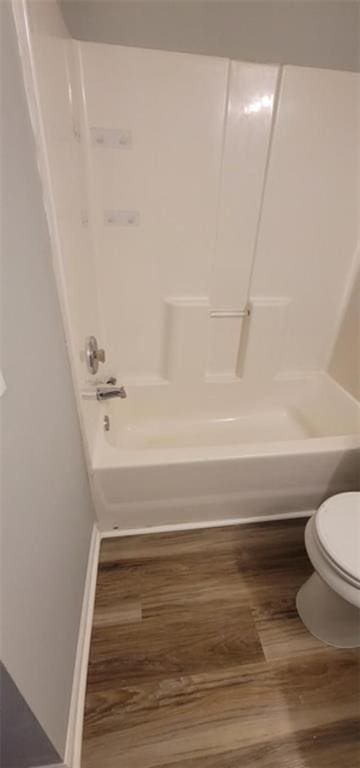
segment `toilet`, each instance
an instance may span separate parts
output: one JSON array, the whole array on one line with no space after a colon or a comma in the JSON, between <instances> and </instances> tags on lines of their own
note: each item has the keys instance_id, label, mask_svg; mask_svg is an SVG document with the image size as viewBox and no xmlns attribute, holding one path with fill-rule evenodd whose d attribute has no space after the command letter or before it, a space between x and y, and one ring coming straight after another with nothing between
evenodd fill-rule
<instances>
[{"instance_id":1,"label":"toilet","mask_svg":"<svg viewBox=\"0 0 360 768\"><path fill-rule=\"evenodd\" d=\"M360 647L360 492L347 492L331 497L324 502L308 522L305 531L305 544L308 555L315 571L299 590L296 600L297 611L304 624L311 634L327 644L342 648L351 648Z\"/></svg>"}]
</instances>

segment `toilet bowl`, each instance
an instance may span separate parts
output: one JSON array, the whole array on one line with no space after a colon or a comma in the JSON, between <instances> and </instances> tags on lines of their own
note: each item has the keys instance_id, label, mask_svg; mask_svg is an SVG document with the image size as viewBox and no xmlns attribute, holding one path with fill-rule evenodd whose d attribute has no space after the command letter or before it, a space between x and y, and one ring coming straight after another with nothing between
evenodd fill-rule
<instances>
[{"instance_id":1,"label":"toilet bowl","mask_svg":"<svg viewBox=\"0 0 360 768\"><path fill-rule=\"evenodd\" d=\"M296 600L297 609L300 617L310 633L325 643L342 648L360 647L360 492L340 493L326 500L308 522L305 531L305 544L308 555L314 568L314 573L299 590Z\"/></svg>"}]
</instances>

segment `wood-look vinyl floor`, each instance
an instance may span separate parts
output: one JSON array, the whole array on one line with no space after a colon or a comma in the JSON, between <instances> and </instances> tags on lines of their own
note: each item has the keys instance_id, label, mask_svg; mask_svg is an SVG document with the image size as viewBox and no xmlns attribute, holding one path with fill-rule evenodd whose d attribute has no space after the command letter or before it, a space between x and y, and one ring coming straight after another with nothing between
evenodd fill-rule
<instances>
[{"instance_id":1,"label":"wood-look vinyl floor","mask_svg":"<svg viewBox=\"0 0 360 768\"><path fill-rule=\"evenodd\" d=\"M82 768L280 768L358 768L360 764L359 712L360 700L360 669L358 652L333 649L314 639L302 626L295 609L295 592L312 571L303 545L304 520L299 520L104 540L101 546L86 698Z\"/></svg>"}]
</instances>

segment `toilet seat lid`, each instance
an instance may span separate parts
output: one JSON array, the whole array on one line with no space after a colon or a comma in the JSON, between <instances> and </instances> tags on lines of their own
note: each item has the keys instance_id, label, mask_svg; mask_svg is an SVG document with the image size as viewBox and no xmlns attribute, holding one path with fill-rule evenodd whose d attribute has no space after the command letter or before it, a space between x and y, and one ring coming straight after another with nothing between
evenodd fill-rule
<instances>
[{"instance_id":1,"label":"toilet seat lid","mask_svg":"<svg viewBox=\"0 0 360 768\"><path fill-rule=\"evenodd\" d=\"M346 492L329 498L321 505L315 516L316 531L321 545L330 557L344 572L360 582L360 492Z\"/></svg>"}]
</instances>

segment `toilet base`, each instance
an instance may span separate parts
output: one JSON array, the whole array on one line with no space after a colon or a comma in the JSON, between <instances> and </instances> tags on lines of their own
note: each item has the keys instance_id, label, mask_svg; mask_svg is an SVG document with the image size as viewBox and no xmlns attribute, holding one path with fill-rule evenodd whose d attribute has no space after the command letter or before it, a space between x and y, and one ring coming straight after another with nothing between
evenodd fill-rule
<instances>
[{"instance_id":1,"label":"toilet base","mask_svg":"<svg viewBox=\"0 0 360 768\"><path fill-rule=\"evenodd\" d=\"M304 584L297 593L296 604L299 616L310 633L326 644L340 648L355 648L360 647L360 610L343 599L326 584L315 572Z\"/></svg>"}]
</instances>

